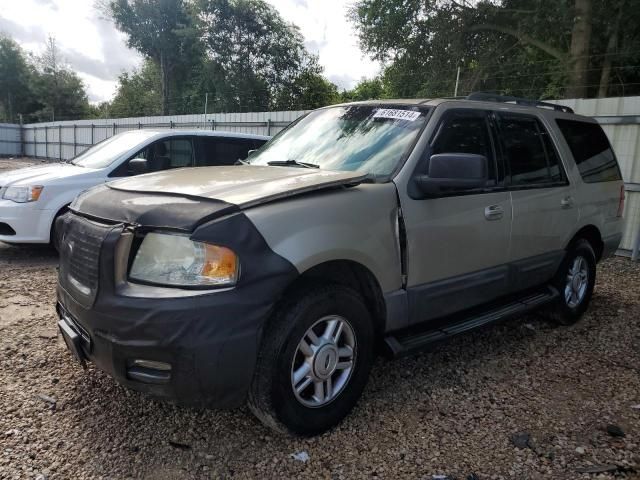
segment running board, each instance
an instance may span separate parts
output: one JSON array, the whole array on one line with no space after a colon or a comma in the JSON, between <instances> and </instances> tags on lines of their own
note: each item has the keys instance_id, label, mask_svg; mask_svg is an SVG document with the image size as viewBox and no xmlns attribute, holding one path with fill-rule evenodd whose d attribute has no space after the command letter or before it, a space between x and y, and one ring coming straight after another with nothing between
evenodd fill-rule
<instances>
[{"instance_id":1,"label":"running board","mask_svg":"<svg viewBox=\"0 0 640 480\"><path fill-rule=\"evenodd\" d=\"M417 332L414 328L409 331L392 333L385 337L384 341L393 357L399 357L414 354L437 342L443 341L456 335L461 334L504 319L520 316L541 306L549 303L558 298L559 294L555 288L548 286L542 289L511 300L507 303L495 306L489 309L479 311L435 329L424 329Z\"/></svg>"}]
</instances>

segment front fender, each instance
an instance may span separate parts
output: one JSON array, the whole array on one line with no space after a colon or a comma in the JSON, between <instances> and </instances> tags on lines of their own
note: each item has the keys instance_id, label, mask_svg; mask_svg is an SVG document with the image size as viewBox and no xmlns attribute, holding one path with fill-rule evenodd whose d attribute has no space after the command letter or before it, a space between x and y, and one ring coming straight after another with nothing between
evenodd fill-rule
<instances>
[{"instance_id":1,"label":"front fender","mask_svg":"<svg viewBox=\"0 0 640 480\"><path fill-rule=\"evenodd\" d=\"M322 263L337 260L349 260L361 264L372 272L384 293L401 288L401 270L399 245L396 232L398 207L395 187L393 183L380 184L367 184L301 196L248 209L244 212L261 233L272 250L292 263L300 273Z\"/></svg>"}]
</instances>

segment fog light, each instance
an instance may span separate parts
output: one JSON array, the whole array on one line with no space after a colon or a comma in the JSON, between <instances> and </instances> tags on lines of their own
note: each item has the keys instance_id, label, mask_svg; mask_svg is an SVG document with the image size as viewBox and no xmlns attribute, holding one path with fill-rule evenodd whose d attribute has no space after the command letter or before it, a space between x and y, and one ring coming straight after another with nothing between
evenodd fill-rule
<instances>
[{"instance_id":1,"label":"fog light","mask_svg":"<svg viewBox=\"0 0 640 480\"><path fill-rule=\"evenodd\" d=\"M135 359L127 361L127 379L134 380L142 383L153 384L165 384L169 382L171 377L171 365L167 363L153 360L139 359Z\"/></svg>"},{"instance_id":2,"label":"fog light","mask_svg":"<svg viewBox=\"0 0 640 480\"><path fill-rule=\"evenodd\" d=\"M171 371L171 365L167 363L151 360L139 359L135 359L131 361L131 366L134 366L151 369L163 371Z\"/></svg>"}]
</instances>

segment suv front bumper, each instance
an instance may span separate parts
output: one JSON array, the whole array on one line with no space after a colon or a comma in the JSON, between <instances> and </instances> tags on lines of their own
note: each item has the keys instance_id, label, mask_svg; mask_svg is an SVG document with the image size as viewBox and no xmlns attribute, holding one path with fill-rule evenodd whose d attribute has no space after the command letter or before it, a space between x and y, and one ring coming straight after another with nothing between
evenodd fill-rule
<instances>
[{"instance_id":1,"label":"suv front bumper","mask_svg":"<svg viewBox=\"0 0 640 480\"><path fill-rule=\"evenodd\" d=\"M197 297L162 299L136 299L128 304L120 299L118 307L107 312L95 307L91 310L83 309L63 287L58 286L58 316L77 333L82 356L125 386L160 398L191 406L226 408L238 406L243 403L252 378L263 319L258 312L253 312L239 305L225 305L225 292Z\"/></svg>"}]
</instances>

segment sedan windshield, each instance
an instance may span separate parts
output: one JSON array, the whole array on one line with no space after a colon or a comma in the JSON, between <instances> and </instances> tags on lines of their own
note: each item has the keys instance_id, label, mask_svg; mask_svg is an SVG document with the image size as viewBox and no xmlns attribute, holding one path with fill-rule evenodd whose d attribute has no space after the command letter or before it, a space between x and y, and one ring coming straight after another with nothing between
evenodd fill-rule
<instances>
[{"instance_id":1,"label":"sedan windshield","mask_svg":"<svg viewBox=\"0 0 640 480\"><path fill-rule=\"evenodd\" d=\"M109 138L95 145L84 152L71 161L72 164L83 167L97 169L104 168L110 165L123 154L142 143L149 138L157 134L157 132L140 130L125 132Z\"/></svg>"},{"instance_id":2,"label":"sedan windshield","mask_svg":"<svg viewBox=\"0 0 640 480\"><path fill-rule=\"evenodd\" d=\"M359 171L377 176L385 176L391 174L415 140L425 123L427 110L409 106L380 107L376 106L348 105L327 108L312 112L294 125L274 138L249 159L250 163L256 165L297 166L317 166L323 169L350 171Z\"/></svg>"}]
</instances>

